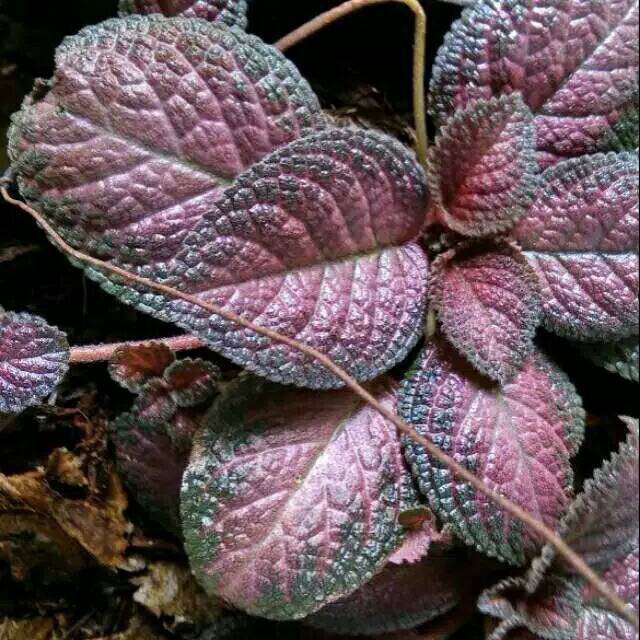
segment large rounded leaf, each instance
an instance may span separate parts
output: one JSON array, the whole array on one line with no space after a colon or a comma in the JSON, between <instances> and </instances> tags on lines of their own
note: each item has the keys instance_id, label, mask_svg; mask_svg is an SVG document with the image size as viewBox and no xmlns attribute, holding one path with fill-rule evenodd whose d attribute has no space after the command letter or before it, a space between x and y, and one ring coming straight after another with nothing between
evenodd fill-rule
<instances>
[{"instance_id":1,"label":"large rounded leaf","mask_svg":"<svg viewBox=\"0 0 640 640\"><path fill-rule=\"evenodd\" d=\"M400 565L389 564L369 582L354 593L328 606L305 620L307 624L333 633L354 635L359 634L373 635L411 629L428 622L453 609L471 589L474 575L470 570L469 561L459 549L438 545L430 550L428 557L417 563Z\"/></svg>"},{"instance_id":2,"label":"large rounded leaf","mask_svg":"<svg viewBox=\"0 0 640 640\"><path fill-rule=\"evenodd\" d=\"M639 248L638 219L639 208L638 187L638 153L613 153L581 158L564 162L544 172L539 193L530 211L517 227L515 235L537 273L542 287L544 322L547 328L563 336L589 341L610 341L638 334L638 252Z\"/></svg>"},{"instance_id":3,"label":"large rounded leaf","mask_svg":"<svg viewBox=\"0 0 640 640\"><path fill-rule=\"evenodd\" d=\"M69 347L65 334L56 328L50 326L39 317L24 313L3 312L0 308L0 413L19 413L28 407L36 404L53 392L64 376L68 368Z\"/></svg>"},{"instance_id":4,"label":"large rounded leaf","mask_svg":"<svg viewBox=\"0 0 640 640\"><path fill-rule=\"evenodd\" d=\"M480 372L501 383L509 381L522 366L533 350L533 338L540 321L541 300L536 276L519 250L507 244L474 246L442 254L433 264L433 303L445 334L452 343Z\"/></svg>"},{"instance_id":5,"label":"large rounded leaf","mask_svg":"<svg viewBox=\"0 0 640 640\"><path fill-rule=\"evenodd\" d=\"M571 501L573 476L570 461L583 439L584 412L575 390L563 373L539 353L534 353L517 376L502 388L492 386L476 375L443 340L437 339L426 347L403 385L400 400L400 413L403 418L494 489L520 505L550 527L555 528ZM520 522L498 507L428 455L421 446L407 440L406 452L422 491L428 498L432 509L462 539L485 553L514 564L522 564L538 550L541 541L534 533L524 529Z\"/></svg>"},{"instance_id":6,"label":"large rounded leaf","mask_svg":"<svg viewBox=\"0 0 640 640\"><path fill-rule=\"evenodd\" d=\"M352 129L333 129L301 139L276 152L239 177L185 241L186 248L165 268L146 267L141 273L242 315L247 319L315 347L360 380L373 379L402 360L420 337L425 309L428 270L427 257L414 241L424 221L426 190L424 174L409 151L383 134ZM173 321L243 367L275 381L316 388L338 387L342 383L314 360L190 304L122 286L117 282L106 283L107 290L161 319Z\"/></svg>"},{"instance_id":7,"label":"large rounded leaf","mask_svg":"<svg viewBox=\"0 0 640 640\"><path fill-rule=\"evenodd\" d=\"M349 391L319 392L292 390L251 378L233 385L211 412L208 425L199 433L183 483L182 510L186 549L197 578L210 593L251 614L277 619L299 619L350 593L372 578L402 541L402 527L398 522L410 478L406 472L395 427ZM372 390L382 403L391 408L396 396L389 382L381 382Z\"/></svg>"},{"instance_id":8,"label":"large rounded leaf","mask_svg":"<svg viewBox=\"0 0 640 640\"><path fill-rule=\"evenodd\" d=\"M322 125L323 117L315 95L294 66L274 48L238 30L193 19L131 16L89 27L64 42L56 52L56 71L48 91L40 84L15 118L10 135L10 152L23 196L45 212L72 243L88 252L123 263L146 264L172 258L186 237L236 175L276 148L298 137L303 129Z\"/></svg>"},{"instance_id":9,"label":"large rounded leaf","mask_svg":"<svg viewBox=\"0 0 640 640\"><path fill-rule=\"evenodd\" d=\"M537 144L540 161L545 165L561 159L610 149L612 127L626 115L636 100L638 83L638 0L479 0L466 10L447 36L435 63L431 87L430 111L441 123L471 100L519 92L536 116Z\"/></svg>"},{"instance_id":10,"label":"large rounded leaf","mask_svg":"<svg viewBox=\"0 0 640 640\"><path fill-rule=\"evenodd\" d=\"M247 23L246 15L247 9L247 0L120 0L120 13L125 14L133 13L146 14L160 13L169 17L180 16L190 18L199 18L210 21L219 21L229 25L244 28Z\"/></svg>"}]
</instances>

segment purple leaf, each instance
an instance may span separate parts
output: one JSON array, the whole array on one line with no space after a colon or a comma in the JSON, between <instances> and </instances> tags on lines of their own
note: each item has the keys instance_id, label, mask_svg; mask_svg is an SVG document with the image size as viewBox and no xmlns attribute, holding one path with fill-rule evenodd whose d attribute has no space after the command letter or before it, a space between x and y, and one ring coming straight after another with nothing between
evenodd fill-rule
<instances>
[{"instance_id":1,"label":"purple leaf","mask_svg":"<svg viewBox=\"0 0 640 640\"><path fill-rule=\"evenodd\" d=\"M429 177L432 194L430 218L459 233L468 236L485 236L510 229L527 209L535 194L537 166L535 159L535 132L533 126L533 115L517 95L473 102L454 115L441 130L431 154Z\"/></svg>"},{"instance_id":2,"label":"purple leaf","mask_svg":"<svg viewBox=\"0 0 640 640\"><path fill-rule=\"evenodd\" d=\"M177 406L187 408L199 405L209 400L217 393L220 370L217 366L207 361L200 359L185 358L169 366L164 374L164 380L171 392L171 396Z\"/></svg>"},{"instance_id":3,"label":"purple leaf","mask_svg":"<svg viewBox=\"0 0 640 640\"><path fill-rule=\"evenodd\" d=\"M133 393L138 393L152 379L162 377L165 371L175 360L173 352L164 344L157 342L152 342L144 345L124 346L116 350L109 364L109 372L114 381Z\"/></svg>"},{"instance_id":4,"label":"purple leaf","mask_svg":"<svg viewBox=\"0 0 640 640\"><path fill-rule=\"evenodd\" d=\"M638 81L638 0L480 0L466 10L447 36L435 63L431 88L430 112L442 124L458 109L477 99L510 94L519 92L534 113L540 163L547 165L563 158L606 150L612 127L627 113L636 100Z\"/></svg>"},{"instance_id":5,"label":"purple leaf","mask_svg":"<svg viewBox=\"0 0 640 640\"><path fill-rule=\"evenodd\" d=\"M638 421L627 420L630 428L629 438L615 455L585 485L584 489L560 524L559 533L570 546L595 569L625 602L638 611L638 538L639 528L638 505L639 494L638 465ZM624 620L562 559L557 557L552 547L548 544L525 577L507 580L483 594L479 609L503 621L489 640L499 640L512 637L506 633L516 625L547 638L574 640L634 640L638 637L632 626Z\"/></svg>"},{"instance_id":6,"label":"purple leaf","mask_svg":"<svg viewBox=\"0 0 640 640\"><path fill-rule=\"evenodd\" d=\"M397 522L410 478L405 469L395 427L349 391L319 392L288 389L253 378L245 378L229 387L225 396L214 406L207 427L198 434L183 483L182 512L186 549L197 578L208 592L249 613L274 619L298 619L319 610L322 606L353 592L377 573L402 541L403 529ZM382 380L371 390L388 408L393 406L396 394L390 382Z\"/></svg>"},{"instance_id":7,"label":"purple leaf","mask_svg":"<svg viewBox=\"0 0 640 640\"><path fill-rule=\"evenodd\" d=\"M65 334L56 328L50 326L41 318L25 313L4 312L0 307L0 413L19 413L29 407L37 404L54 391L67 371L70 352Z\"/></svg>"},{"instance_id":8,"label":"purple leaf","mask_svg":"<svg viewBox=\"0 0 640 640\"><path fill-rule=\"evenodd\" d=\"M177 410L177 406L171 395L170 390L162 379L153 379L141 389L139 395L134 404L134 411L138 415L146 422L150 424L161 424L171 419Z\"/></svg>"},{"instance_id":9,"label":"purple leaf","mask_svg":"<svg viewBox=\"0 0 640 640\"><path fill-rule=\"evenodd\" d=\"M632 337L615 343L607 344L596 344L578 343L579 348L582 355L601 367L612 373L615 373L628 380L638 382L639 380L639 365L640 347L637 335Z\"/></svg>"},{"instance_id":10,"label":"purple leaf","mask_svg":"<svg viewBox=\"0 0 640 640\"><path fill-rule=\"evenodd\" d=\"M428 259L415 240L424 222L426 195L424 174L411 153L392 139L375 132L352 129L333 129L304 138L282 148L239 177L186 240L184 249L166 269L147 268L141 273L237 313L259 325L281 332L321 351L359 380L372 379L402 361L421 335L427 291ZM274 381L318 388L341 386L342 382L314 360L291 348L252 333L188 303L103 281L106 290L163 320L176 323L237 364Z\"/></svg>"},{"instance_id":11,"label":"purple leaf","mask_svg":"<svg viewBox=\"0 0 640 640\"><path fill-rule=\"evenodd\" d=\"M576 640L637 640L638 634L629 622L621 618L609 609L608 604L595 595L590 587L586 587L583 599L585 606L581 607L577 625ZM611 567L604 576L605 580L625 602L638 611L638 597L639 553L637 545L634 550L626 556L617 560Z\"/></svg>"},{"instance_id":12,"label":"purple leaf","mask_svg":"<svg viewBox=\"0 0 640 640\"><path fill-rule=\"evenodd\" d=\"M476 375L442 339L436 339L426 347L403 386L400 399L400 415L420 432L496 490L523 507L550 527L555 527L567 508L572 494L572 472L570 460L583 440L584 412L575 390L563 373L539 353L534 353L517 376L502 388L494 387ZM485 553L513 564L522 564L539 549L541 541L534 533L523 529L520 523L428 456L421 446L406 441L406 453L420 487L435 514L460 538Z\"/></svg>"},{"instance_id":13,"label":"purple leaf","mask_svg":"<svg viewBox=\"0 0 640 640\"><path fill-rule=\"evenodd\" d=\"M515 235L541 282L545 327L563 336L588 341L612 341L638 334L638 154L621 153L593 156L566 161L544 172L539 193L529 213L517 227Z\"/></svg>"},{"instance_id":14,"label":"purple leaf","mask_svg":"<svg viewBox=\"0 0 640 640\"><path fill-rule=\"evenodd\" d=\"M279 146L296 138L308 127L321 127L324 121L317 98L294 66L278 50L243 32L195 19L132 16L89 27L64 41L56 52L56 71L47 95L27 98L21 112L15 116L10 136L10 152L23 196L44 212L71 243L87 252L122 263L145 264L171 259L183 244L185 239L235 176Z\"/></svg>"},{"instance_id":15,"label":"purple leaf","mask_svg":"<svg viewBox=\"0 0 640 640\"><path fill-rule=\"evenodd\" d=\"M246 14L247 10L247 0L120 0L120 12L125 15L130 13L147 14L160 13L169 17L200 18L209 21L220 21L231 26L245 28L247 24Z\"/></svg>"},{"instance_id":16,"label":"purple leaf","mask_svg":"<svg viewBox=\"0 0 640 640\"><path fill-rule=\"evenodd\" d=\"M518 372L533 350L533 339L540 320L541 300L536 276L519 250L506 243L494 246L473 246L442 254L433 265L432 288L432 299L444 332L453 345L482 373L503 384L507 382Z\"/></svg>"},{"instance_id":17,"label":"purple leaf","mask_svg":"<svg viewBox=\"0 0 640 640\"><path fill-rule=\"evenodd\" d=\"M118 468L127 486L149 517L173 533L179 534L181 529L179 511L181 481L189 456L193 436L202 424L204 410L197 411L180 410L165 421L149 421L135 411L121 416L110 425L111 438L114 443Z\"/></svg>"},{"instance_id":18,"label":"purple leaf","mask_svg":"<svg viewBox=\"0 0 640 640\"><path fill-rule=\"evenodd\" d=\"M420 507L413 509L405 510L399 516L398 521L406 529L406 536L403 544L389 558L389 563L399 565L416 563L423 559L429 551L433 542L440 542L445 538L437 529L433 521L433 514L425 507Z\"/></svg>"},{"instance_id":19,"label":"purple leaf","mask_svg":"<svg viewBox=\"0 0 640 640\"><path fill-rule=\"evenodd\" d=\"M389 564L369 582L352 594L328 606L306 619L305 623L332 633L353 635L360 634L371 635L410 629L428 622L454 609L467 594L473 581L468 560L457 550L442 546L432 549L427 558L416 564L407 564L400 566Z\"/></svg>"}]
</instances>

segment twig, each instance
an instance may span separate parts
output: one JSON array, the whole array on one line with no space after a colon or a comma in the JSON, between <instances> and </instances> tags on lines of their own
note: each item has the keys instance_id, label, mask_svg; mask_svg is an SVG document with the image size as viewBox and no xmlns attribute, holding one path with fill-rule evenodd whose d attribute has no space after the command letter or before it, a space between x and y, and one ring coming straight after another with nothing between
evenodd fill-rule
<instances>
[{"instance_id":1,"label":"twig","mask_svg":"<svg viewBox=\"0 0 640 640\"><path fill-rule=\"evenodd\" d=\"M180 299L262 336L291 348L317 361L340 380L360 398L393 424L402 433L424 448L431 456L477 490L535 532L555 549L611 606L619 615L630 622L636 629L640 629L640 621L635 613L561 537L518 505L493 490L466 468L439 449L436 445L398 417L393 411L382 404L353 378L327 356L312 347L270 329L257 325L233 312L211 303L200 300L197 296L192 295L143 277L74 249L62 238L40 213L25 203L12 198L2 186L0 192L5 201L21 208L37 222L55 246L79 262L89 265L98 270L112 274L130 284L136 284L174 299Z\"/></svg>"},{"instance_id":2,"label":"twig","mask_svg":"<svg viewBox=\"0 0 640 640\"><path fill-rule=\"evenodd\" d=\"M416 133L416 150L419 161L426 170L428 161L428 136L426 122L425 73L427 18L419 0L350 0L330 10L326 11L276 42L275 46L281 50L285 51L310 36L348 15L369 6L391 2L403 4L409 8L415 15L414 59L413 64L413 103Z\"/></svg>"},{"instance_id":3,"label":"twig","mask_svg":"<svg viewBox=\"0 0 640 640\"><path fill-rule=\"evenodd\" d=\"M159 343L164 345L174 352L188 351L200 348L205 346L202 340L194 336L185 335L176 337L152 339L140 341L93 345L71 347L69 363L74 364L78 364L102 362L110 360L118 349L124 347L134 347L146 345L152 342Z\"/></svg>"}]
</instances>

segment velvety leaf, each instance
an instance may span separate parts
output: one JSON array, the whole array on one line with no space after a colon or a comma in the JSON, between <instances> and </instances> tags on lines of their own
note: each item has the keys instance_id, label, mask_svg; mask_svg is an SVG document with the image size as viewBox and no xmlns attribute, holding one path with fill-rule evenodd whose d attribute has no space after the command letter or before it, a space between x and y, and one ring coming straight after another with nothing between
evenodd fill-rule
<instances>
[{"instance_id":1,"label":"velvety leaf","mask_svg":"<svg viewBox=\"0 0 640 640\"><path fill-rule=\"evenodd\" d=\"M158 342L153 342L143 345L123 346L116 350L109 364L109 372L112 378L126 389L134 393L140 392L145 385L155 378L162 377L165 371L175 360L175 356L171 350L163 344Z\"/></svg>"},{"instance_id":2,"label":"velvety leaf","mask_svg":"<svg viewBox=\"0 0 640 640\"><path fill-rule=\"evenodd\" d=\"M372 379L404 359L420 336L425 311L428 265L424 251L414 241L423 224L426 206L425 176L411 153L392 139L375 132L345 128L327 131L296 141L276 152L239 177L186 240L184 249L166 270L146 269L141 273L237 313L264 327L270 328L318 349L360 380ZM242 366L274 381L318 388L341 386L341 382L316 361L288 347L237 326L188 303L121 286L116 280L104 283L107 291L161 319L173 322L202 338L210 347Z\"/></svg>"},{"instance_id":3,"label":"velvety leaf","mask_svg":"<svg viewBox=\"0 0 640 640\"><path fill-rule=\"evenodd\" d=\"M196 412L178 411L164 422L146 419L134 410L117 418L110 426L111 439L114 443L118 467L128 489L151 519L157 522L170 531L177 534L181 532L180 519L180 488L183 474L187 464L193 436L202 424L204 411Z\"/></svg>"},{"instance_id":4,"label":"velvety leaf","mask_svg":"<svg viewBox=\"0 0 640 640\"><path fill-rule=\"evenodd\" d=\"M185 358L176 362L168 367L164 375L164 381L171 390L171 396L177 406L186 408L196 406L211 399L217 393L217 384L220 377L220 369L215 365L207 361L200 359Z\"/></svg>"},{"instance_id":5,"label":"velvety leaf","mask_svg":"<svg viewBox=\"0 0 640 640\"><path fill-rule=\"evenodd\" d=\"M611 341L638 334L638 154L621 153L591 156L564 162L546 171L542 177L542 185L529 213L516 228L516 236L541 281L544 321L547 328L563 336L585 341Z\"/></svg>"},{"instance_id":6,"label":"velvety leaf","mask_svg":"<svg viewBox=\"0 0 640 640\"><path fill-rule=\"evenodd\" d=\"M167 386L163 380L157 379L153 379L141 389L139 394L134 403L134 412L150 424L161 424L171 419L177 410L177 406Z\"/></svg>"},{"instance_id":7,"label":"velvety leaf","mask_svg":"<svg viewBox=\"0 0 640 640\"><path fill-rule=\"evenodd\" d=\"M431 152L429 178L432 194L430 219L466 236L487 236L511 228L527 209L535 194L537 166L535 158L535 133L532 113L523 103L519 95L474 101L453 116L442 129Z\"/></svg>"},{"instance_id":8,"label":"velvety leaf","mask_svg":"<svg viewBox=\"0 0 640 640\"><path fill-rule=\"evenodd\" d=\"M592 344L580 343L580 352L594 363L610 372L615 373L628 380L638 382L639 378L639 340L637 336L632 337L615 343L605 344Z\"/></svg>"},{"instance_id":9,"label":"velvety leaf","mask_svg":"<svg viewBox=\"0 0 640 640\"><path fill-rule=\"evenodd\" d=\"M639 146L640 126L640 106L638 103L638 96L637 95L634 103L630 106L610 132L608 133L607 142L607 148L617 151L632 151L637 150Z\"/></svg>"},{"instance_id":10,"label":"velvety leaf","mask_svg":"<svg viewBox=\"0 0 640 640\"><path fill-rule=\"evenodd\" d=\"M56 328L49 325L41 318L25 313L3 312L0 307L0 413L18 413L31 406L37 404L54 391L68 370L69 347L65 334Z\"/></svg>"},{"instance_id":11,"label":"velvety leaf","mask_svg":"<svg viewBox=\"0 0 640 640\"><path fill-rule=\"evenodd\" d=\"M533 341L541 316L541 304L538 281L535 274L519 250L507 244L492 245L479 245L443 254L434 262L432 282L432 300L444 333L451 342L480 372L501 383L509 381L523 365L533 351Z\"/></svg>"},{"instance_id":12,"label":"velvety leaf","mask_svg":"<svg viewBox=\"0 0 640 640\"><path fill-rule=\"evenodd\" d=\"M437 529L433 521L433 514L425 507L401 511L398 521L406 530L406 536L404 542L389 558L389 563L399 565L416 563L422 560L428 553L433 542L441 542L446 538Z\"/></svg>"},{"instance_id":13,"label":"velvety leaf","mask_svg":"<svg viewBox=\"0 0 640 640\"><path fill-rule=\"evenodd\" d=\"M442 124L457 110L475 99L519 93L534 113L539 160L545 166L559 159L607 150L608 133L634 102L638 85L638 0L479 0L465 11L446 38L435 63L431 86L430 112Z\"/></svg>"},{"instance_id":14,"label":"velvety leaf","mask_svg":"<svg viewBox=\"0 0 640 640\"><path fill-rule=\"evenodd\" d=\"M576 640L637 640L638 634L631 624L610 610L607 604L594 594L592 587L585 587L583 601L586 606L581 607L577 625ZM613 564L604 576L605 581L612 586L617 594L621 598L638 612L638 597L639 555L637 545L634 550L626 556L619 559Z\"/></svg>"},{"instance_id":15,"label":"velvety leaf","mask_svg":"<svg viewBox=\"0 0 640 640\"><path fill-rule=\"evenodd\" d=\"M482 595L479 604L482 611L503 621L489 639L498 640L512 637L507 632L515 626L523 627L544 638L556 640L634 640L638 637L631 625L624 620L562 559L548 544L524 577L506 580ZM612 588L626 602L638 612L638 483L638 421L627 420L630 430L629 438L615 455L585 484L585 488L561 522L559 533L567 542Z\"/></svg>"},{"instance_id":16,"label":"velvety leaf","mask_svg":"<svg viewBox=\"0 0 640 640\"><path fill-rule=\"evenodd\" d=\"M354 635L361 634L371 635L411 629L428 622L453 609L470 590L473 582L473 574L469 566L469 561L459 549L454 551L450 546L433 547L428 556L419 563L400 566L389 564L369 582L352 594L328 606L306 619L305 623L333 633Z\"/></svg>"},{"instance_id":17,"label":"velvety leaf","mask_svg":"<svg viewBox=\"0 0 640 640\"><path fill-rule=\"evenodd\" d=\"M208 592L249 613L274 619L298 619L319 610L322 606L353 592L377 573L402 541L403 530L397 521L410 478L405 469L395 427L349 391L317 392L289 389L250 377L233 384L211 410L208 426L198 433L183 482L182 513L185 544L193 572ZM394 406L395 394L390 382L382 380L371 391L388 407Z\"/></svg>"},{"instance_id":18,"label":"velvety leaf","mask_svg":"<svg viewBox=\"0 0 640 640\"><path fill-rule=\"evenodd\" d=\"M442 339L435 339L424 350L403 385L399 404L401 416L448 454L472 471L492 488L514 501L552 528L557 526L571 499L573 478L570 459L576 452L583 438L584 414L580 400L566 376L540 353L534 353L517 376L502 388L494 387L476 375ZM483 552L514 564L522 564L539 549L541 540L532 532L526 531L518 521L459 479L449 470L430 458L421 446L407 440L405 444L407 456L420 487L435 514L457 535Z\"/></svg>"},{"instance_id":19,"label":"velvety leaf","mask_svg":"<svg viewBox=\"0 0 640 640\"><path fill-rule=\"evenodd\" d=\"M120 12L125 15L131 13L147 14L160 13L169 17L199 18L210 21L220 21L231 26L237 26L245 29L247 22L246 16L247 4L246 0L120 0Z\"/></svg>"},{"instance_id":20,"label":"velvety leaf","mask_svg":"<svg viewBox=\"0 0 640 640\"><path fill-rule=\"evenodd\" d=\"M235 176L279 146L297 138L304 128L322 126L323 118L317 98L297 70L278 50L239 30L195 19L169 19L159 16L132 16L89 27L64 41L56 53L56 71L49 90L43 97L41 85L14 120L10 135L10 153L23 196L46 214L70 242L90 253L122 263L145 264L173 258L187 236Z\"/></svg>"}]
</instances>

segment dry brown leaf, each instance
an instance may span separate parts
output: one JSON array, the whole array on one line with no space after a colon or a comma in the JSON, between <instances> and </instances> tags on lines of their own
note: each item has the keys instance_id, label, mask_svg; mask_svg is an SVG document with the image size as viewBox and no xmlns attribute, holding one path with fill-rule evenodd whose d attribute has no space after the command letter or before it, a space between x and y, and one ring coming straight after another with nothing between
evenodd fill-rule
<instances>
[{"instance_id":1,"label":"dry brown leaf","mask_svg":"<svg viewBox=\"0 0 640 640\"><path fill-rule=\"evenodd\" d=\"M134 596L134 600L145 607L159 618L169 618L174 621L168 626L172 630L184 624L195 627L203 627L212 623L220 614L220 605L207 596L195 580L188 568L169 562L160 561L150 565L147 574L133 579L132 583L139 587Z\"/></svg>"},{"instance_id":2,"label":"dry brown leaf","mask_svg":"<svg viewBox=\"0 0 640 640\"><path fill-rule=\"evenodd\" d=\"M43 469L8 477L0 474L0 520L4 520L5 538L11 530L12 523L24 531L24 525L30 521L23 519L26 514L39 516L37 530L55 539L59 547L76 555L75 544L79 545L100 564L109 567L117 567L123 565L130 525L124 515L127 504L126 495L119 479L114 471L109 472L107 486L99 500L95 495L87 499L69 499L59 494L51 488ZM65 543L60 535L65 535L70 540Z\"/></svg>"},{"instance_id":3,"label":"dry brown leaf","mask_svg":"<svg viewBox=\"0 0 640 640\"><path fill-rule=\"evenodd\" d=\"M56 624L54 619L50 618L39 618L37 619L20 621L8 619L0 620L0 640L57 640L61 637L56 632Z\"/></svg>"},{"instance_id":4,"label":"dry brown leaf","mask_svg":"<svg viewBox=\"0 0 640 640\"><path fill-rule=\"evenodd\" d=\"M152 627L138 615L134 615L127 629L123 632L112 635L93 638L92 640L168 640L168 636L162 633L157 631Z\"/></svg>"},{"instance_id":5,"label":"dry brown leaf","mask_svg":"<svg viewBox=\"0 0 640 640\"><path fill-rule=\"evenodd\" d=\"M72 453L64 447L53 451L48 459L46 469L47 477L69 486L78 487L87 487L89 482L85 475L83 467L84 463L82 458Z\"/></svg>"}]
</instances>

